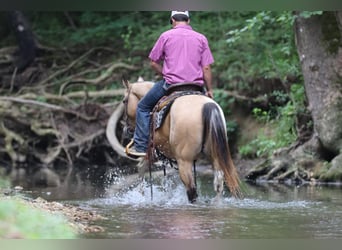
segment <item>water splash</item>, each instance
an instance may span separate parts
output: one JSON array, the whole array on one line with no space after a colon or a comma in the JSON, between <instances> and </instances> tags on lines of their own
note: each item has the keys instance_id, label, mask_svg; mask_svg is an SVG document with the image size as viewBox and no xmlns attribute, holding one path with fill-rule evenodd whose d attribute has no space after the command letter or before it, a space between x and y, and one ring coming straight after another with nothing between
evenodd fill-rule
<instances>
[{"instance_id":1,"label":"water splash","mask_svg":"<svg viewBox=\"0 0 342 250\"><path fill-rule=\"evenodd\" d=\"M317 202L301 200L283 201L276 201L260 200L253 198L249 198L239 199L231 197L227 197L224 195L222 199L217 202L214 192L210 192L207 190L212 190L212 184L207 182L198 182L198 192L199 196L195 204L190 204L188 201L185 188L178 177L179 176L170 176L167 177L155 179L151 186L150 181L137 181L128 183L123 177L116 185L123 187L121 189L115 188L109 188L106 196L95 200L89 201L92 205L96 205L114 207L122 206L141 207L147 207L151 206L168 208L191 207L204 208L234 209L238 208L249 209L276 209L307 208L312 206Z\"/></svg>"},{"instance_id":2,"label":"water splash","mask_svg":"<svg viewBox=\"0 0 342 250\"><path fill-rule=\"evenodd\" d=\"M148 206L152 205L154 206L185 205L189 204L186 195L186 191L182 183L179 183L176 178L163 178L158 181L157 179L158 183L152 183L152 187L148 181L138 182L128 185L126 187L119 190L118 188L110 189L109 190L105 198L93 200L94 204L98 202L104 205L117 206L127 205L134 206ZM115 183L118 185L123 185L123 183ZM120 180L124 182L126 180Z\"/></svg>"}]
</instances>

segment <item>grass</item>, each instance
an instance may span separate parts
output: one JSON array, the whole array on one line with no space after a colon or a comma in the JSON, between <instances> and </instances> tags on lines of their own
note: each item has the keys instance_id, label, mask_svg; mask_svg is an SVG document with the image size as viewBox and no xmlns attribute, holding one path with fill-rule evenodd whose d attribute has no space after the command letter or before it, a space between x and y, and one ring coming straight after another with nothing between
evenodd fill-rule
<instances>
[{"instance_id":1,"label":"grass","mask_svg":"<svg viewBox=\"0 0 342 250\"><path fill-rule=\"evenodd\" d=\"M2 194L8 183L0 178L0 239L8 238L13 239L13 238L26 239L72 239L77 237L76 231L61 214L53 214L42 209L36 208L19 196L6 196Z\"/></svg>"}]
</instances>

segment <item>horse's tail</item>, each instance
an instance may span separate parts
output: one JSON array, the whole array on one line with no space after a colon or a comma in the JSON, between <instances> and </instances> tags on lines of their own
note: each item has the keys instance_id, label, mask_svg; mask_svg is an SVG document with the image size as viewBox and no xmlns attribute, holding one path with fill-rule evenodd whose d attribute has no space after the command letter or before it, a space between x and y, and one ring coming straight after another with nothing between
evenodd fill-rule
<instances>
[{"instance_id":1,"label":"horse's tail","mask_svg":"<svg viewBox=\"0 0 342 250\"><path fill-rule=\"evenodd\" d=\"M234 164L231 158L226 130L226 123L224 118L223 113L217 104L212 102L210 102L203 105L203 122L204 126L203 135L204 145L206 150L211 158L214 165L219 167L223 171L225 179L226 184L230 191L233 196L237 197L241 197L241 193L239 185L240 181Z\"/></svg>"}]
</instances>

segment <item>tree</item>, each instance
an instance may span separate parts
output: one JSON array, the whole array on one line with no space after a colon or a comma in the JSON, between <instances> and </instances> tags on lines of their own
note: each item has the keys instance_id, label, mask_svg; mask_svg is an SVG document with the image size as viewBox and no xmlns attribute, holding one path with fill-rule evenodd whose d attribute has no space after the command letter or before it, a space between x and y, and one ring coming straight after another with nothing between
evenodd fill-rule
<instances>
[{"instance_id":1,"label":"tree","mask_svg":"<svg viewBox=\"0 0 342 250\"><path fill-rule=\"evenodd\" d=\"M8 15L8 19L11 27L14 33L18 43L19 50L18 52L19 56L15 65L18 69L18 71L24 70L34 59L36 55L37 43L28 21L24 15L21 11L10 11Z\"/></svg>"},{"instance_id":2,"label":"tree","mask_svg":"<svg viewBox=\"0 0 342 250\"><path fill-rule=\"evenodd\" d=\"M325 12L321 15L313 15L307 18L300 15L296 18L295 29L297 48L301 64L305 87L307 97L314 124L314 134L310 141L303 145L300 150L303 152L305 148L313 148L314 152L319 158L331 162L331 167L329 166L326 172L321 174L321 179L334 179L338 178L342 181L342 90L342 11L336 12Z\"/></svg>"},{"instance_id":3,"label":"tree","mask_svg":"<svg viewBox=\"0 0 342 250\"><path fill-rule=\"evenodd\" d=\"M295 181L312 180L318 179L324 181L342 181L342 175L342 58L342 11L336 12L296 12L294 26L297 50L300 61L304 82L306 96L313 123L313 133L311 139L302 144L297 143L288 148L274 152L273 156L251 170L247 174L246 178L253 179L261 176L267 179L275 179L280 180L291 179Z\"/></svg>"}]
</instances>

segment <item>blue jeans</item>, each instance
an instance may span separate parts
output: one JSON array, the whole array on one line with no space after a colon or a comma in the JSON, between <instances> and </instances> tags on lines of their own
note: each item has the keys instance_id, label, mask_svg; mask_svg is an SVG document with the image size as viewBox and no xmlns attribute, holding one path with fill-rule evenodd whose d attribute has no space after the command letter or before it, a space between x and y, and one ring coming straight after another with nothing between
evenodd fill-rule
<instances>
[{"instance_id":1,"label":"blue jeans","mask_svg":"<svg viewBox=\"0 0 342 250\"><path fill-rule=\"evenodd\" d=\"M150 123L150 113L156 104L166 93L168 88L169 88L169 84L165 82L165 79L160 81L156 82L153 86L147 93L138 103L136 113L136 126L134 134L134 146L137 152L146 152L149 143Z\"/></svg>"}]
</instances>

